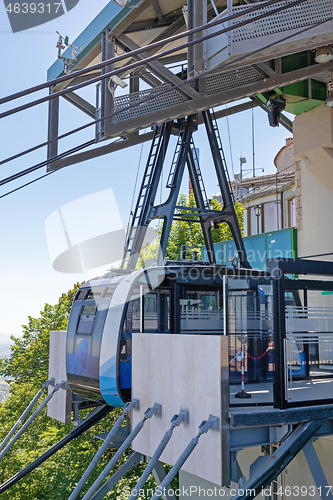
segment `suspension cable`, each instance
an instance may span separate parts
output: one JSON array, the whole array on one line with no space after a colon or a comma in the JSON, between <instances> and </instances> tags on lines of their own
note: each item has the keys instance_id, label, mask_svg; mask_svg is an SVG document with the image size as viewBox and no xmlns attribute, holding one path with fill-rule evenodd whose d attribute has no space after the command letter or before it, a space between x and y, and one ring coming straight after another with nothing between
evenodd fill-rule
<instances>
[{"instance_id":1,"label":"suspension cable","mask_svg":"<svg viewBox=\"0 0 333 500\"><path fill-rule=\"evenodd\" d=\"M238 17L246 15L279 2L281 0L269 0L257 6L251 7L242 12L233 14L218 20L210 22L200 26L152 43L147 46L141 47L116 57L107 60L84 69L74 71L71 74L62 76L45 83L23 90L0 99L0 104L2 104L41 90L51 87L68 80L102 68L106 66L134 56L148 50L152 50L159 47L176 41L180 39L204 30L209 27L213 27L217 25L225 23ZM308 0L297 0L289 5L267 14L262 15L263 18L274 13L304 2ZM177 51L188 46L186 43L184 47L180 46L176 47L173 51ZM237 25L227 28L227 31L234 29L239 26ZM257 18L253 18L244 23L245 24L255 21ZM156 58L161 57L163 53L156 55ZM202 39L198 39L193 42L198 43ZM124 69L122 67L119 71Z\"/></svg>"},{"instance_id":2,"label":"suspension cable","mask_svg":"<svg viewBox=\"0 0 333 500\"><path fill-rule=\"evenodd\" d=\"M1 161L0 165L29 153L37 149L47 145L97 124L98 123L107 118L111 118L118 113L127 111L139 105L161 96L171 90L176 90L182 86L199 80L200 77L197 76L173 86L163 90L151 96L148 96L138 101L134 104L131 104L121 109L120 111L111 113L101 118L97 119L59 136L20 153L11 157ZM227 62L220 66L218 70L215 68L206 72L204 76L206 77L219 71L234 63L246 59L243 55L231 61ZM324 23L325 21L321 21L302 29L297 32L297 35L307 31ZM276 44L273 42L259 49L253 51L245 57L250 57L258 52L266 49ZM281 42L285 41L295 36L295 34L291 34L279 40ZM121 138L116 140L122 140Z\"/></svg>"},{"instance_id":3,"label":"suspension cable","mask_svg":"<svg viewBox=\"0 0 333 500\"><path fill-rule=\"evenodd\" d=\"M121 72L131 70L139 66L145 65L154 60L180 50L186 48L214 37L233 30L271 15L308 1L309 0L297 0L285 6L282 6L268 13L264 13L252 18L240 22L211 34L206 35L194 40L185 43L180 46L168 49L159 54L155 54L139 61L134 62L124 67L116 69L81 83L48 95L44 97L23 105L17 107L0 114L0 118L6 117L34 106L51 100L84 87L111 77ZM131 57L136 54L138 50L142 51L142 49L149 50L153 49L154 43L149 46L126 53L125 58ZM71 74L71 79L80 75L82 70ZM311 25L313 27L325 23L328 19ZM109 64L115 62L116 58L105 61ZM185 80L182 85L188 84L191 80ZM220 23L224 22L228 19L224 17L223 21L217 21ZM8 101L4 100L0 100L0 104ZM274 3L278 0L271 0L269 1ZM164 45L168 39L163 40ZM92 66L88 71L92 72ZM295 34L289 36L294 38ZM22 95L25 95L30 92L26 92ZM50 82L46 85L50 87ZM119 56L121 59L125 56ZM271 46L276 44L275 41ZM242 15L246 14L243 11ZM200 27L201 31L204 28ZM204 74L207 76L208 72Z\"/></svg>"}]
</instances>

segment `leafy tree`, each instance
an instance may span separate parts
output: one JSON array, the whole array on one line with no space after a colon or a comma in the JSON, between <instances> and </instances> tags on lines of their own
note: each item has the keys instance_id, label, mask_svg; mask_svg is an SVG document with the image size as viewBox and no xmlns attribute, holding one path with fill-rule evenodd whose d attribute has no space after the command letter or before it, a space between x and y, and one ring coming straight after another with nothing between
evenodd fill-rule
<instances>
[{"instance_id":1,"label":"leafy tree","mask_svg":"<svg viewBox=\"0 0 333 500\"><path fill-rule=\"evenodd\" d=\"M166 252L166 258L172 260L176 260L180 258L181 246L184 245L190 246L200 254L201 248L204 244L204 240L200 223L174 220L171 229ZM217 226L212 228L212 237L213 243L232 239L232 234L228 224L222 223ZM137 267L144 267L147 260L156 258L157 253L159 246L159 242L155 241L154 243L144 248L141 252ZM193 194L187 196L183 194L179 196L178 205L184 207L195 208L196 206ZM243 207L237 200L234 207L242 235L244 235L243 228ZM192 211L184 209L177 209L176 214L185 216L186 218L195 221L199 221L198 217L194 216ZM222 210L223 204L213 197L213 210ZM162 224L157 231L158 237L161 235L163 226Z\"/></svg>"},{"instance_id":2,"label":"leafy tree","mask_svg":"<svg viewBox=\"0 0 333 500\"><path fill-rule=\"evenodd\" d=\"M10 387L10 395L0 406L0 442L2 441L44 382L48 377L49 334L51 330L66 330L72 300L80 284L76 284L73 289L62 295L56 305L45 304L39 318L28 317L28 324L23 326L23 334L21 338L12 337L11 355L9 359L0 359L0 374L9 379ZM32 472L2 494L2 500L62 500L68 497L97 451L98 447L94 439L97 434L109 431L121 411L116 408L107 417L77 439L72 441ZM0 482L3 483L43 453L66 435L73 428L72 424L65 425L48 418L45 409L19 439L0 463ZM139 465L108 494L107 498L116 499L129 498L124 487L129 486L133 489L143 470L143 466ZM113 454L114 450L108 450L92 475L87 487L91 485ZM146 487L155 488L157 483L150 477Z\"/></svg>"}]
</instances>

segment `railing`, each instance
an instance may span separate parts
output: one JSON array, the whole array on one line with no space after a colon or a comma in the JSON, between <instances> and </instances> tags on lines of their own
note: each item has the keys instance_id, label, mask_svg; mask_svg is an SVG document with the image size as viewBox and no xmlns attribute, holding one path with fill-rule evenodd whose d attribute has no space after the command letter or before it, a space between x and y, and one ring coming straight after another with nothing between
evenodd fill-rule
<instances>
[{"instance_id":1,"label":"railing","mask_svg":"<svg viewBox=\"0 0 333 500\"><path fill-rule=\"evenodd\" d=\"M237 17L226 23L208 28L208 33L214 33L229 25L234 26L244 21L248 23L235 28L231 31L209 39L207 43L208 49L208 69L212 69L228 59L243 54L247 54L253 51L262 53L253 56L259 60L275 54L275 57L290 53L292 45L296 43L300 50L313 48L331 39L332 25L332 0L308 0L301 4L289 6L290 1L281 1L269 6L263 6L254 12L246 13L250 5L233 6L230 13L226 10L212 20L221 20L230 14L240 14ZM250 6L258 5L260 7L260 1ZM260 19L255 19L261 15L265 16ZM286 41L282 40L287 37Z\"/></svg>"},{"instance_id":2,"label":"railing","mask_svg":"<svg viewBox=\"0 0 333 500\"><path fill-rule=\"evenodd\" d=\"M313 402L327 399L328 395L333 393L333 332L321 334L317 332L307 332L289 335L284 341L285 371L285 392L287 401L300 402L309 401ZM317 362L312 364L308 355L310 348L317 351Z\"/></svg>"}]
</instances>

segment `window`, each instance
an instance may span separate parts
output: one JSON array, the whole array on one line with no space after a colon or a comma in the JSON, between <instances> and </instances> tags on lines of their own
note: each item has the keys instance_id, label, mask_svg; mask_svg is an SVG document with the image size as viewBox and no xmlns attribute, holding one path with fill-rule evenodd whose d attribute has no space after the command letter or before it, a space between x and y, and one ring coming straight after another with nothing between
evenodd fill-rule
<instances>
[{"instance_id":1,"label":"window","mask_svg":"<svg viewBox=\"0 0 333 500\"><path fill-rule=\"evenodd\" d=\"M262 224L262 205L258 205L260 206L260 211L259 215L256 215L256 211L254 206L250 208L250 217L251 231L251 235L254 235L259 234L263 231L261 230Z\"/></svg>"},{"instance_id":2,"label":"window","mask_svg":"<svg viewBox=\"0 0 333 500\"><path fill-rule=\"evenodd\" d=\"M87 289L82 289L84 290L79 290L76 295L75 300L75 301L79 301L83 300L84 297L87 291Z\"/></svg>"},{"instance_id":3,"label":"window","mask_svg":"<svg viewBox=\"0 0 333 500\"><path fill-rule=\"evenodd\" d=\"M212 290L190 289L182 289L182 298L180 299L181 321L181 333L202 333L221 334L223 330L223 321L222 298L220 290Z\"/></svg>"},{"instance_id":4,"label":"window","mask_svg":"<svg viewBox=\"0 0 333 500\"><path fill-rule=\"evenodd\" d=\"M114 292L115 288L115 286L112 286L107 288L105 293L104 298L111 298Z\"/></svg>"},{"instance_id":5,"label":"window","mask_svg":"<svg viewBox=\"0 0 333 500\"><path fill-rule=\"evenodd\" d=\"M288 223L288 227L295 227L296 225L296 214L295 197L294 197L287 200L287 205Z\"/></svg>"},{"instance_id":6,"label":"window","mask_svg":"<svg viewBox=\"0 0 333 500\"><path fill-rule=\"evenodd\" d=\"M266 203L263 205L264 211L264 232L268 232L281 229L282 228L281 219L281 206L280 202L273 201L275 202Z\"/></svg>"},{"instance_id":7,"label":"window","mask_svg":"<svg viewBox=\"0 0 333 500\"><path fill-rule=\"evenodd\" d=\"M92 333L97 307L96 305L83 305L82 307L77 330L77 334L86 334L90 335Z\"/></svg>"},{"instance_id":8,"label":"window","mask_svg":"<svg viewBox=\"0 0 333 500\"><path fill-rule=\"evenodd\" d=\"M248 236L248 211L246 208L243 213L244 218L243 221L244 232L244 236Z\"/></svg>"},{"instance_id":9,"label":"window","mask_svg":"<svg viewBox=\"0 0 333 500\"><path fill-rule=\"evenodd\" d=\"M86 298L86 300L94 300L98 299L101 295L104 289L104 288L99 287L101 288L94 288L90 289Z\"/></svg>"}]
</instances>

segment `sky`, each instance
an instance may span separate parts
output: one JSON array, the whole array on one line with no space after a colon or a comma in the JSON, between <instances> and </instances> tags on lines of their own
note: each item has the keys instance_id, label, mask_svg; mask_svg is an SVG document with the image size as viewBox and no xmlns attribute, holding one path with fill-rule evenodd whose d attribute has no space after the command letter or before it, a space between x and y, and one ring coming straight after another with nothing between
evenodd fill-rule
<instances>
[{"instance_id":1,"label":"sky","mask_svg":"<svg viewBox=\"0 0 333 500\"><path fill-rule=\"evenodd\" d=\"M71 207L72 225L80 218L76 201L85 196L94 195L94 217L103 219L108 224L108 214L97 193L112 189L117 213L126 227L131 206L137 171L142 172L149 149L149 144L134 147L63 169L5 197L1 197L9 191L45 173L44 167L37 172L0 187L0 273L1 280L0 295L0 334L22 335L21 325L27 323L28 316L38 317L45 303L55 304L62 293L70 289L74 283L86 280L107 270L109 266L72 273L63 273L54 269L47 242L45 225L53 214L63 213L65 207ZM109 1L103 0L80 0L77 6L59 18L37 27L13 34L2 1L0 5L0 96L2 97L46 81L47 70L57 58L57 31L73 41ZM0 160L45 141L47 137L47 103L0 120ZM253 151L252 112L248 111L219 120L219 126L230 176L239 171L239 160L241 156L247 158L244 175L251 175ZM255 164L258 176L276 171L273 161L276 154L284 145L290 133L281 126L277 128L269 127L266 114L260 109L254 109L254 142ZM194 137L196 145L200 149L201 167L208 197L218 191L217 182L213 171L206 138L200 126ZM46 149L43 148L35 152L1 166L0 180L46 159ZM62 99L60 115L60 134L85 123L87 119L82 113ZM94 130L89 130L64 140L60 147L61 152L94 138ZM80 93L94 104L94 89ZM185 178L180 192L187 193L188 183ZM17 105L30 101L30 96L14 102ZM36 98L47 95L47 89L33 96ZM9 109L13 103L1 106L1 111ZM89 232L93 224L85 228Z\"/></svg>"}]
</instances>

